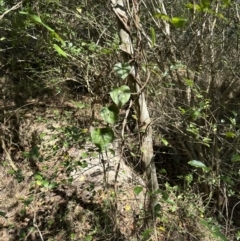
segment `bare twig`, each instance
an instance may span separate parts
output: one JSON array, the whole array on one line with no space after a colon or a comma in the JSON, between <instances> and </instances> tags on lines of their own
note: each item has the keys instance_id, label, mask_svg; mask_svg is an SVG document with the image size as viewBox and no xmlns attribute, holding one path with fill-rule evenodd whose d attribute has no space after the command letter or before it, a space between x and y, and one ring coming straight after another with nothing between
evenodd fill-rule
<instances>
[{"instance_id":1,"label":"bare twig","mask_svg":"<svg viewBox=\"0 0 240 241\"><path fill-rule=\"evenodd\" d=\"M15 10L21 7L22 5L22 1L18 3L8 10L3 13L0 17L0 20L3 19L4 16L10 12Z\"/></svg>"}]
</instances>

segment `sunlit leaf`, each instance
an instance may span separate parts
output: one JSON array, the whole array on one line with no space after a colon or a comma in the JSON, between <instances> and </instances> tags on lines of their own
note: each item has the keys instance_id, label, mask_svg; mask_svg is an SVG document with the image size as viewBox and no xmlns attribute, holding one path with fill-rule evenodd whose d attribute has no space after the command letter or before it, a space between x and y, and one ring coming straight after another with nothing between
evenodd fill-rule
<instances>
[{"instance_id":1,"label":"sunlit leaf","mask_svg":"<svg viewBox=\"0 0 240 241\"><path fill-rule=\"evenodd\" d=\"M119 109L115 106L111 105L113 106L107 107L103 107L100 112L100 114L104 120L108 123L113 124L117 121L118 117Z\"/></svg>"},{"instance_id":2,"label":"sunlit leaf","mask_svg":"<svg viewBox=\"0 0 240 241\"><path fill-rule=\"evenodd\" d=\"M46 28L51 32L53 32L55 31L44 23L42 21L40 17L34 14L29 14L29 17L34 21L40 24Z\"/></svg>"},{"instance_id":3,"label":"sunlit leaf","mask_svg":"<svg viewBox=\"0 0 240 241\"><path fill-rule=\"evenodd\" d=\"M31 14L29 15L31 19L40 24L42 24L43 23L40 17L34 14Z\"/></svg>"},{"instance_id":4,"label":"sunlit leaf","mask_svg":"<svg viewBox=\"0 0 240 241\"><path fill-rule=\"evenodd\" d=\"M34 176L36 180L42 180L43 179L42 175L38 174L37 174Z\"/></svg>"},{"instance_id":5,"label":"sunlit leaf","mask_svg":"<svg viewBox=\"0 0 240 241\"><path fill-rule=\"evenodd\" d=\"M229 138L233 138L237 135L235 133L228 131L230 132L226 132L226 137Z\"/></svg>"},{"instance_id":6,"label":"sunlit leaf","mask_svg":"<svg viewBox=\"0 0 240 241\"><path fill-rule=\"evenodd\" d=\"M105 127L107 128L95 128L91 133L91 138L93 143L98 147L100 152L104 151L110 143L112 143L114 138L114 134L111 128Z\"/></svg>"},{"instance_id":7,"label":"sunlit leaf","mask_svg":"<svg viewBox=\"0 0 240 241\"><path fill-rule=\"evenodd\" d=\"M179 28L184 26L184 25L187 21L187 19L185 18L178 17L174 17L171 19L171 23L176 27L180 27Z\"/></svg>"},{"instance_id":8,"label":"sunlit leaf","mask_svg":"<svg viewBox=\"0 0 240 241\"><path fill-rule=\"evenodd\" d=\"M203 144L206 146L210 147L210 144L209 144L212 140L209 138L205 137L204 139L203 137Z\"/></svg>"},{"instance_id":9,"label":"sunlit leaf","mask_svg":"<svg viewBox=\"0 0 240 241\"><path fill-rule=\"evenodd\" d=\"M194 160L191 161L189 161L188 164L195 167L200 168L198 167L203 168L204 167L205 169L206 165L200 161Z\"/></svg>"},{"instance_id":10,"label":"sunlit leaf","mask_svg":"<svg viewBox=\"0 0 240 241\"><path fill-rule=\"evenodd\" d=\"M168 144L169 144L167 140L163 138L161 138L161 142L166 146L168 146Z\"/></svg>"},{"instance_id":11,"label":"sunlit leaf","mask_svg":"<svg viewBox=\"0 0 240 241\"><path fill-rule=\"evenodd\" d=\"M125 207L126 212L127 211L130 211L131 209L131 207L128 203Z\"/></svg>"},{"instance_id":12,"label":"sunlit leaf","mask_svg":"<svg viewBox=\"0 0 240 241\"><path fill-rule=\"evenodd\" d=\"M201 168L205 171L207 172L211 169L207 167L206 166L206 165L200 161L196 160L191 160L193 161L189 161L188 164L192 166L197 168Z\"/></svg>"},{"instance_id":13,"label":"sunlit leaf","mask_svg":"<svg viewBox=\"0 0 240 241\"><path fill-rule=\"evenodd\" d=\"M163 226L161 226L157 228L159 229L159 230L163 232L167 231L166 230Z\"/></svg>"},{"instance_id":14,"label":"sunlit leaf","mask_svg":"<svg viewBox=\"0 0 240 241\"><path fill-rule=\"evenodd\" d=\"M66 52L61 49L57 44L53 44L54 49L61 55L64 57L67 57L68 56Z\"/></svg>"},{"instance_id":15,"label":"sunlit leaf","mask_svg":"<svg viewBox=\"0 0 240 241\"><path fill-rule=\"evenodd\" d=\"M130 88L128 86L124 85L118 88L113 89L110 93L110 95L114 103L120 108L126 104L129 100L131 95Z\"/></svg>"},{"instance_id":16,"label":"sunlit leaf","mask_svg":"<svg viewBox=\"0 0 240 241\"><path fill-rule=\"evenodd\" d=\"M80 8L76 8L77 11L81 14L82 13L82 9Z\"/></svg>"},{"instance_id":17,"label":"sunlit leaf","mask_svg":"<svg viewBox=\"0 0 240 241\"><path fill-rule=\"evenodd\" d=\"M42 180L37 180L36 183L39 187L40 186L42 185Z\"/></svg>"}]
</instances>

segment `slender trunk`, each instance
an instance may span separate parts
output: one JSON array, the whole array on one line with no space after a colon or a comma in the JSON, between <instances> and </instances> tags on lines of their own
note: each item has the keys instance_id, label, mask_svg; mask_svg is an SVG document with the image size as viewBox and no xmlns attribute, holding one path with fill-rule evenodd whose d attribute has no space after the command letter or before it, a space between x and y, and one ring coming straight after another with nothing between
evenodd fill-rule
<instances>
[{"instance_id":1,"label":"slender trunk","mask_svg":"<svg viewBox=\"0 0 240 241\"><path fill-rule=\"evenodd\" d=\"M135 93L134 98L134 105L137 115L139 127L141 142L142 161L144 164L146 176L146 182L148 189L149 193L148 206L148 214L146 220L147 220L146 224L149 225L154 221L154 208L156 205L158 200L158 196L156 191L158 190L158 184L155 164L154 161L153 149L152 132L151 121L143 90L143 86L140 80L138 71L139 67L137 59L135 56L138 56L142 54L141 43L140 45L141 40L140 23L138 15L138 4L136 0L132 1L132 6L130 10L129 0L111 0L112 4L112 8L117 18L119 38L120 38L120 46L119 46L122 51L122 55L125 63L129 63L131 65L131 69L130 73L128 77L128 84L131 89L131 93ZM134 28L135 32L137 32L136 37L136 50L135 52L132 43L131 26ZM130 21L132 24L130 26Z\"/></svg>"}]
</instances>

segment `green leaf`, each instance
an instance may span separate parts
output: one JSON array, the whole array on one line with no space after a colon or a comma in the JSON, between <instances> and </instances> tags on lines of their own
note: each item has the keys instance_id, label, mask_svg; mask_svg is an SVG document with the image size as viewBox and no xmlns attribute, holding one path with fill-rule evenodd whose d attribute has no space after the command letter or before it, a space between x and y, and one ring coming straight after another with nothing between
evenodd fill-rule
<instances>
[{"instance_id":1,"label":"green leaf","mask_svg":"<svg viewBox=\"0 0 240 241\"><path fill-rule=\"evenodd\" d=\"M60 48L57 44L53 44L53 46L58 53L64 57L67 57L69 55L67 53Z\"/></svg>"},{"instance_id":2,"label":"green leaf","mask_svg":"<svg viewBox=\"0 0 240 241\"><path fill-rule=\"evenodd\" d=\"M134 189L135 196L136 195L138 195L142 192L143 188L142 186L136 186Z\"/></svg>"},{"instance_id":3,"label":"green leaf","mask_svg":"<svg viewBox=\"0 0 240 241\"><path fill-rule=\"evenodd\" d=\"M51 182L48 186L49 189L52 189L57 187L58 186L57 182Z\"/></svg>"},{"instance_id":4,"label":"green leaf","mask_svg":"<svg viewBox=\"0 0 240 241\"><path fill-rule=\"evenodd\" d=\"M187 21L187 19L185 18L178 17L174 17L171 19L171 23L176 27L180 28L184 26L184 25Z\"/></svg>"},{"instance_id":5,"label":"green leaf","mask_svg":"<svg viewBox=\"0 0 240 241\"><path fill-rule=\"evenodd\" d=\"M111 128L108 127L104 128L99 128L93 129L93 131L91 133L91 138L93 143L98 147L100 152L105 151L110 142L111 143L112 143L114 139L114 134Z\"/></svg>"},{"instance_id":6,"label":"green leaf","mask_svg":"<svg viewBox=\"0 0 240 241\"><path fill-rule=\"evenodd\" d=\"M231 161L231 162L235 163L236 162L240 162L240 155L238 154L236 154L232 156Z\"/></svg>"},{"instance_id":7,"label":"green leaf","mask_svg":"<svg viewBox=\"0 0 240 241\"><path fill-rule=\"evenodd\" d=\"M47 180L42 180L42 185L45 187L49 187L49 181Z\"/></svg>"},{"instance_id":8,"label":"green leaf","mask_svg":"<svg viewBox=\"0 0 240 241\"><path fill-rule=\"evenodd\" d=\"M221 232L218 226L214 225L212 221L212 220L207 221L203 219L202 220L201 218L200 223L206 227L207 227L214 237L218 238L223 241L228 241L228 240Z\"/></svg>"},{"instance_id":9,"label":"green leaf","mask_svg":"<svg viewBox=\"0 0 240 241\"><path fill-rule=\"evenodd\" d=\"M226 7L229 6L230 2L229 0L222 0L224 4Z\"/></svg>"},{"instance_id":10,"label":"green leaf","mask_svg":"<svg viewBox=\"0 0 240 241\"><path fill-rule=\"evenodd\" d=\"M203 8L205 8L209 9L210 7L210 1L208 0L201 0L201 4Z\"/></svg>"},{"instance_id":11,"label":"green leaf","mask_svg":"<svg viewBox=\"0 0 240 241\"><path fill-rule=\"evenodd\" d=\"M156 12L153 16L156 18L160 18L167 21L171 21L170 17L166 16L168 15L157 13Z\"/></svg>"},{"instance_id":12,"label":"green leaf","mask_svg":"<svg viewBox=\"0 0 240 241\"><path fill-rule=\"evenodd\" d=\"M35 177L35 180L43 180L43 179L42 175L38 174L37 174L33 177Z\"/></svg>"},{"instance_id":13,"label":"green leaf","mask_svg":"<svg viewBox=\"0 0 240 241\"><path fill-rule=\"evenodd\" d=\"M232 186L236 183L230 178L232 177L225 175L223 175L222 177L221 175L221 180L225 182L223 183L226 183Z\"/></svg>"},{"instance_id":14,"label":"green leaf","mask_svg":"<svg viewBox=\"0 0 240 241\"><path fill-rule=\"evenodd\" d=\"M190 161L189 160L188 164L195 167L200 168L204 168L207 166L205 164L200 161L194 160Z\"/></svg>"},{"instance_id":15,"label":"green leaf","mask_svg":"<svg viewBox=\"0 0 240 241\"><path fill-rule=\"evenodd\" d=\"M206 165L200 161L194 160L190 161L187 163L192 166L197 168L201 168L205 171L207 172L211 169L207 167L206 166Z\"/></svg>"},{"instance_id":16,"label":"green leaf","mask_svg":"<svg viewBox=\"0 0 240 241\"><path fill-rule=\"evenodd\" d=\"M0 212L0 216L4 217L5 218L6 217L6 213L1 211Z\"/></svg>"},{"instance_id":17,"label":"green leaf","mask_svg":"<svg viewBox=\"0 0 240 241\"><path fill-rule=\"evenodd\" d=\"M42 186L42 180L37 180L36 183L38 186Z\"/></svg>"},{"instance_id":18,"label":"green leaf","mask_svg":"<svg viewBox=\"0 0 240 241\"><path fill-rule=\"evenodd\" d=\"M203 144L207 146L208 147L210 147L210 144L209 144L212 140L210 138L204 137L203 140Z\"/></svg>"},{"instance_id":19,"label":"green leaf","mask_svg":"<svg viewBox=\"0 0 240 241\"><path fill-rule=\"evenodd\" d=\"M54 32L55 31L44 23L42 21L40 17L34 14L29 14L29 17L34 21L40 24L50 31L50 32Z\"/></svg>"},{"instance_id":20,"label":"green leaf","mask_svg":"<svg viewBox=\"0 0 240 241\"><path fill-rule=\"evenodd\" d=\"M128 78L127 77L129 74L131 70L131 66L127 63L119 63L115 64L113 68L116 74L122 79Z\"/></svg>"},{"instance_id":21,"label":"green leaf","mask_svg":"<svg viewBox=\"0 0 240 241\"><path fill-rule=\"evenodd\" d=\"M166 146L168 146L168 144L169 144L167 140L163 138L161 138L161 142Z\"/></svg>"},{"instance_id":22,"label":"green leaf","mask_svg":"<svg viewBox=\"0 0 240 241\"><path fill-rule=\"evenodd\" d=\"M103 107L100 112L100 114L104 120L108 123L113 124L117 121L119 112L119 109L115 106L111 105L113 106L107 107Z\"/></svg>"},{"instance_id":23,"label":"green leaf","mask_svg":"<svg viewBox=\"0 0 240 241\"><path fill-rule=\"evenodd\" d=\"M114 103L120 108L126 104L129 100L131 95L130 88L128 86L124 85L118 88L113 89L110 93L110 95Z\"/></svg>"},{"instance_id":24,"label":"green leaf","mask_svg":"<svg viewBox=\"0 0 240 241\"><path fill-rule=\"evenodd\" d=\"M85 241L92 241L93 238L92 235L88 235L85 237Z\"/></svg>"},{"instance_id":25,"label":"green leaf","mask_svg":"<svg viewBox=\"0 0 240 241\"><path fill-rule=\"evenodd\" d=\"M54 31L55 32L52 32L53 35L56 39L57 40L61 42L61 44L64 44L64 42L62 38Z\"/></svg>"},{"instance_id":26,"label":"green leaf","mask_svg":"<svg viewBox=\"0 0 240 241\"><path fill-rule=\"evenodd\" d=\"M161 206L158 202L154 207L154 213L157 215L161 210Z\"/></svg>"},{"instance_id":27,"label":"green leaf","mask_svg":"<svg viewBox=\"0 0 240 241\"><path fill-rule=\"evenodd\" d=\"M142 234L143 241L144 240L149 240L149 235L151 234L152 230L153 229L148 229L144 230L144 232Z\"/></svg>"},{"instance_id":28,"label":"green leaf","mask_svg":"<svg viewBox=\"0 0 240 241\"><path fill-rule=\"evenodd\" d=\"M24 204L26 206L30 205L33 200L34 200L34 196L32 195L30 196L25 200L22 201Z\"/></svg>"},{"instance_id":29,"label":"green leaf","mask_svg":"<svg viewBox=\"0 0 240 241\"><path fill-rule=\"evenodd\" d=\"M31 19L40 24L44 24L43 23L40 17L34 14L31 14L29 15Z\"/></svg>"},{"instance_id":30,"label":"green leaf","mask_svg":"<svg viewBox=\"0 0 240 241\"><path fill-rule=\"evenodd\" d=\"M187 8L197 10L195 11L199 11L198 12L202 10L200 5L188 3L186 6Z\"/></svg>"},{"instance_id":31,"label":"green leaf","mask_svg":"<svg viewBox=\"0 0 240 241\"><path fill-rule=\"evenodd\" d=\"M237 135L235 133L228 131L230 132L226 132L226 137L229 138L233 138Z\"/></svg>"},{"instance_id":32,"label":"green leaf","mask_svg":"<svg viewBox=\"0 0 240 241\"><path fill-rule=\"evenodd\" d=\"M152 47L154 47L156 40L156 36L155 31L153 27L150 27L151 38L152 42Z\"/></svg>"},{"instance_id":33,"label":"green leaf","mask_svg":"<svg viewBox=\"0 0 240 241\"><path fill-rule=\"evenodd\" d=\"M169 197L169 195L167 191L163 191L161 192L163 200L167 201Z\"/></svg>"}]
</instances>

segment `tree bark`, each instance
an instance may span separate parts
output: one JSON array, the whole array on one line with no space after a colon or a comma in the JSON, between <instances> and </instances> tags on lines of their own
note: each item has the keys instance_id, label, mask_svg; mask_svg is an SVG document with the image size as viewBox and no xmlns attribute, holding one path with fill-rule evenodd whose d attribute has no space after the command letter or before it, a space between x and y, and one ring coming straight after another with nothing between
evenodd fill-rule
<instances>
[{"instance_id":1,"label":"tree bark","mask_svg":"<svg viewBox=\"0 0 240 241\"><path fill-rule=\"evenodd\" d=\"M122 55L125 63L129 63L131 67L130 75L129 73L128 78L128 84L130 88L132 93L134 93L133 97L134 101L134 105L137 115L141 141L140 145L141 151L141 156L145 169L145 179L149 194L148 204L147 209L148 213L146 216L146 223L148 226L151 225L155 218L154 208L158 201L158 196L157 191L159 187L157 178L156 169L154 161L153 147L152 132L151 121L143 90L144 86L141 82L139 76L138 70L139 68L139 64L136 56L138 56L142 54L143 49L141 49L141 38L140 23L138 15L138 5L137 0L134 0L130 3L132 4L131 8L128 0L111 0L112 4L112 8L117 18L119 38L120 38L120 44L119 46L122 51ZM131 26L133 27L136 33L136 45L135 51L132 42Z\"/></svg>"}]
</instances>

